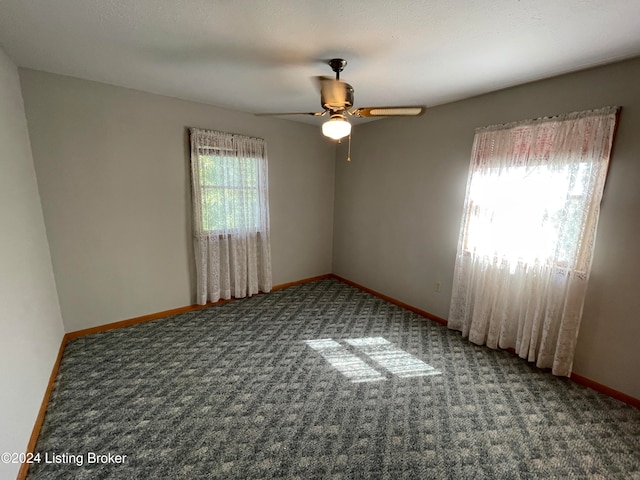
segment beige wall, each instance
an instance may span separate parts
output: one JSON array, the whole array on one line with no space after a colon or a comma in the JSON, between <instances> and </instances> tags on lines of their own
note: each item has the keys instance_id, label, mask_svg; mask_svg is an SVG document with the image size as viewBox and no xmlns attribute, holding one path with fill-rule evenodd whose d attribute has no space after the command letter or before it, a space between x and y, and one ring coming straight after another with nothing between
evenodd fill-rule
<instances>
[{"instance_id":1,"label":"beige wall","mask_svg":"<svg viewBox=\"0 0 640 480\"><path fill-rule=\"evenodd\" d=\"M68 77L21 69L20 74L36 169L62 313L67 332L195 303L195 280L190 218L190 197L187 126L214 129L264 138L268 144L273 283L280 284L327 273L331 271L334 173L333 144L320 135L317 126L258 116Z\"/></svg>"},{"instance_id":2,"label":"beige wall","mask_svg":"<svg viewBox=\"0 0 640 480\"><path fill-rule=\"evenodd\" d=\"M356 127L353 135L352 162L346 164L344 147L337 152L334 233L334 273L445 318L448 314L457 242L474 131L476 127L611 105L623 107L602 206L596 250L574 365L574 372L640 399L640 395L640 268L640 58L625 62L521 86L428 110L424 117L417 119L388 119ZM434 292L435 282L442 282L441 293Z\"/></svg>"},{"instance_id":3,"label":"beige wall","mask_svg":"<svg viewBox=\"0 0 640 480\"><path fill-rule=\"evenodd\" d=\"M17 68L0 48L0 328L0 452L25 452L30 435L64 334L32 157ZM15 478L20 465L0 461L0 478Z\"/></svg>"}]
</instances>

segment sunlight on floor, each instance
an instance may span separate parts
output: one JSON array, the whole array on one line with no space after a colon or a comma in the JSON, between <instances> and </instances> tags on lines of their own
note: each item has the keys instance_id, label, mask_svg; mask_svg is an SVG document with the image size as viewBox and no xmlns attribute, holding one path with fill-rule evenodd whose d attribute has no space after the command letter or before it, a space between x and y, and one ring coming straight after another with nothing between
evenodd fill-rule
<instances>
[{"instance_id":1,"label":"sunlight on floor","mask_svg":"<svg viewBox=\"0 0 640 480\"><path fill-rule=\"evenodd\" d=\"M354 383L386 380L386 378L354 354L348 351L346 347L331 339L322 339L318 340L308 340L305 343L318 352L335 368Z\"/></svg>"},{"instance_id":2,"label":"sunlight on floor","mask_svg":"<svg viewBox=\"0 0 640 480\"><path fill-rule=\"evenodd\" d=\"M368 338L350 339L346 339L345 342L354 347L391 373L393 375L403 378L422 376L438 375L442 373L408 353L398 348L382 337L366 337Z\"/></svg>"},{"instance_id":3,"label":"sunlight on floor","mask_svg":"<svg viewBox=\"0 0 640 480\"><path fill-rule=\"evenodd\" d=\"M410 354L398 348L382 337L364 337L366 338L349 339L343 340L346 346L333 339L308 340L304 342L316 351L337 370L354 383L379 381L388 379L385 375L369 364L374 363L381 371L385 371L392 375L402 378L437 375L443 373Z\"/></svg>"}]
</instances>

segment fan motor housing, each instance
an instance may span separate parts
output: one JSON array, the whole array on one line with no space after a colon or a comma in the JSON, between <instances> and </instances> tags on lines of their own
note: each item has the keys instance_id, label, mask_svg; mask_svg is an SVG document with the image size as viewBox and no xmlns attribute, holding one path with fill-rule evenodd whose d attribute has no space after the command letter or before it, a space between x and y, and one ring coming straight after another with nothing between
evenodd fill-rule
<instances>
[{"instance_id":1,"label":"fan motor housing","mask_svg":"<svg viewBox=\"0 0 640 480\"><path fill-rule=\"evenodd\" d=\"M322 107L328 110L333 111L340 111L349 109L353 106L354 102L354 91L353 87L349 84L345 82L339 82L344 85L345 98L344 102L335 102L331 102L332 99L326 99L324 95L321 94L321 101Z\"/></svg>"}]
</instances>

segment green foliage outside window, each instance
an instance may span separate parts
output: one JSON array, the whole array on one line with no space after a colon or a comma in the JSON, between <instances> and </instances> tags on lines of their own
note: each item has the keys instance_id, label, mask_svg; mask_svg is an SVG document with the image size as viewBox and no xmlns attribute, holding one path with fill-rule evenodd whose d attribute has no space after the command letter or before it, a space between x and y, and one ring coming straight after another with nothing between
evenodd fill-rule
<instances>
[{"instance_id":1,"label":"green foliage outside window","mask_svg":"<svg viewBox=\"0 0 640 480\"><path fill-rule=\"evenodd\" d=\"M259 231L259 197L258 166L259 158L246 158L218 155L201 155L200 160L200 176L202 199L202 222L204 231L215 232L250 230Z\"/></svg>"}]
</instances>

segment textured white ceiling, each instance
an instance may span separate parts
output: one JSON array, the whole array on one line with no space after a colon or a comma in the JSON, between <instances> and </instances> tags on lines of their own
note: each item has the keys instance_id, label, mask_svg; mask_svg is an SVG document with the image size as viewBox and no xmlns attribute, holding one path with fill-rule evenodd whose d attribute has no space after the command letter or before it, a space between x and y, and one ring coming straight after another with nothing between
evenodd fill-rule
<instances>
[{"instance_id":1,"label":"textured white ceiling","mask_svg":"<svg viewBox=\"0 0 640 480\"><path fill-rule=\"evenodd\" d=\"M78 77L249 112L319 111L319 95L310 76L333 74L321 60L339 56L349 60L341 78L354 86L356 107L413 104L432 106L546 77L640 55L640 0L364 0L0 0L0 45L19 66ZM287 118L304 121L313 119L300 116Z\"/></svg>"}]
</instances>

